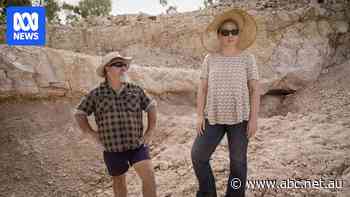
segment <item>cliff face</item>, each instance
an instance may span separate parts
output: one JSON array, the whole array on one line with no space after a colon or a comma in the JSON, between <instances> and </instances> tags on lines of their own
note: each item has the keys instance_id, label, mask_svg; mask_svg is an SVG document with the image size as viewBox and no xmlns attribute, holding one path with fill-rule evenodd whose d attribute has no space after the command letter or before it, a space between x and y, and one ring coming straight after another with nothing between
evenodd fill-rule
<instances>
[{"instance_id":1,"label":"cliff face","mask_svg":"<svg viewBox=\"0 0 350 197\"><path fill-rule=\"evenodd\" d=\"M75 96L87 92L91 89L99 84L103 79L97 76L95 71L102 57L49 48L27 47L9 47L4 45L0 47L0 59L2 62L0 66L0 82L1 98L12 97L53 97ZM140 65L132 64L128 72L130 79L143 87L150 93L156 95L165 95L168 93L183 94L194 94L196 89L200 73L193 69L172 68L160 67L148 67Z\"/></svg>"},{"instance_id":2,"label":"cliff face","mask_svg":"<svg viewBox=\"0 0 350 197\"><path fill-rule=\"evenodd\" d=\"M159 196L187 197L195 195L197 185L193 172L190 157L190 150L196 134L195 130L196 118L194 97L199 79L199 68L205 52L200 43L200 34L214 15L225 9L224 1L205 10L167 16L128 15L103 18L91 18L73 26L48 26L48 45L44 47L11 47L0 44L0 196L96 196L100 197L113 196L110 178L106 174L100 148L91 141L84 140L73 119L72 110L82 95L102 81L94 73L103 55L110 51L120 50L136 58L128 73L131 80L142 86L158 100L158 126L151 144L151 154L157 180ZM336 190L323 188L291 189L247 189L248 196L318 196L350 197L350 88L350 48L349 11L344 3L331 6L308 1L278 7L276 3L285 1L240 0L233 2L247 9L256 19L259 28L257 42L248 50L256 55L261 76L262 96L261 114L257 136L249 142L248 157L249 164L248 179L276 179L317 180L321 177L327 180L344 179L344 188ZM212 165L216 177L219 195L223 196L229 171L227 142L224 138L213 156ZM127 177L129 193L132 197L141 196L141 183L132 169ZM263 6L257 7L258 2Z\"/></svg>"},{"instance_id":3,"label":"cliff face","mask_svg":"<svg viewBox=\"0 0 350 197\"><path fill-rule=\"evenodd\" d=\"M200 39L201 33L216 14L227 8L221 6L198 11L168 16L169 15L157 16L135 15L112 16L105 18L92 18L71 26L48 26L48 46L44 48L13 47L1 46L0 53L0 84L2 84L0 91L8 95L20 94L45 95L63 95L90 89L98 80L94 74L94 70L99 63L100 57L110 51L119 50L135 57L135 68L142 67L149 67L148 72L169 72L169 70L161 70L165 67L186 69L182 72L197 73L206 52L201 45ZM338 9L337 15L332 11L328 11L316 4L312 4L293 10L275 10L261 9L248 7L248 11L256 18L259 31L256 42L248 51L256 55L261 77L262 94L277 94L281 95L292 93L315 81L323 70L328 67L341 64L350 58L349 47L350 43L349 20L346 10ZM145 74L154 81L163 80L152 75L142 73L137 76L143 78ZM162 87L162 92L154 91L151 86L146 88L159 94L167 91L167 87ZM193 76L191 84L196 84L197 78ZM191 90L195 91L194 85Z\"/></svg>"}]
</instances>

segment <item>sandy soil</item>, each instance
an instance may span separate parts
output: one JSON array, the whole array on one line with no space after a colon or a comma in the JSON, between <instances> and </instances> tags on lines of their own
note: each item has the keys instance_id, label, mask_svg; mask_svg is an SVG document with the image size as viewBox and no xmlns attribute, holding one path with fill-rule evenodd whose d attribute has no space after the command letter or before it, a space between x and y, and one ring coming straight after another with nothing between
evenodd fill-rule
<instances>
[{"instance_id":1,"label":"sandy soil","mask_svg":"<svg viewBox=\"0 0 350 197\"><path fill-rule=\"evenodd\" d=\"M20 197L25 196L91 196L112 196L111 179L107 176L102 160L101 149L92 142L83 140L76 125L72 120L71 110L78 99L65 100L27 101L13 101L1 104L0 111L1 117L0 142L0 196ZM349 120L345 117L334 120L331 115L311 113L288 113L288 116L275 116L271 118L259 120L259 130L256 138L251 141L249 147L249 179L318 179L322 177L327 180L349 177L350 169L350 127ZM190 160L190 149L195 135L195 110L191 103L183 105L173 105L166 100L158 101L160 110L158 128L151 146L151 153L156 174L159 196L193 196L197 187ZM248 189L248 196L334 196L342 194L346 196L350 195L346 190L335 191L326 189L271 190L256 190ZM228 156L226 140L223 140L213 157L212 162L217 181L218 191L222 195L225 188L228 172ZM141 196L141 190L140 181L131 169L128 176L129 196Z\"/></svg>"},{"instance_id":2,"label":"sandy soil","mask_svg":"<svg viewBox=\"0 0 350 197\"><path fill-rule=\"evenodd\" d=\"M287 116L275 116L268 118L260 118L258 131L256 137L250 141L248 152L249 165L248 170L248 179L275 179L279 180L288 179L304 180L309 179L330 181L335 179L343 181L342 189L313 188L303 189L258 189L248 188L248 196L323 196L346 197L350 196L350 85L350 67L345 64L330 69L321 76L318 81L305 89L287 98L284 102L284 111ZM0 104L0 196L8 197L57 196L62 197L89 196L112 197L111 179L107 176L106 171L102 158L102 149L93 142L83 139L79 130L73 120L72 109L80 98L62 99L32 100L9 100ZM156 175L159 197L177 197L194 196L197 186L190 160L190 151L195 135L195 118L194 98L187 95L169 95L157 99L159 112L158 128L151 145L151 153ZM221 197L225 189L229 169L227 143L224 139L213 156L212 163L217 182L218 191ZM141 184L132 168L127 177L129 191L129 196L135 197L141 196Z\"/></svg>"}]
</instances>

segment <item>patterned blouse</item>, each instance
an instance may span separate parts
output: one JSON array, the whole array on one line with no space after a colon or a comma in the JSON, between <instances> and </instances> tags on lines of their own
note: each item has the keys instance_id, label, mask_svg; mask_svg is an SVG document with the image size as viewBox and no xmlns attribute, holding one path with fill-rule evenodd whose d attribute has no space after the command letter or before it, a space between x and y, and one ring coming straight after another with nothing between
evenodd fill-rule
<instances>
[{"instance_id":1,"label":"patterned blouse","mask_svg":"<svg viewBox=\"0 0 350 197\"><path fill-rule=\"evenodd\" d=\"M248 84L248 80L259 79L258 69L254 55L250 54L246 52L242 52L239 56L223 56L219 54L207 54L204 60L201 71L201 79L208 79L208 89L205 109L204 113L210 124L228 124L230 125L239 123L245 120L249 120L250 106Z\"/></svg>"}]
</instances>

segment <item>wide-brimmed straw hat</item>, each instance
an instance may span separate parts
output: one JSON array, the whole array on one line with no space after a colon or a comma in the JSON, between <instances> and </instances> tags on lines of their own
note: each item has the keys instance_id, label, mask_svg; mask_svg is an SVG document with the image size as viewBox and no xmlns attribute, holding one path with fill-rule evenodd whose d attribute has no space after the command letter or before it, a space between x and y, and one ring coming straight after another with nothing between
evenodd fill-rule
<instances>
[{"instance_id":1,"label":"wide-brimmed straw hat","mask_svg":"<svg viewBox=\"0 0 350 197\"><path fill-rule=\"evenodd\" d=\"M125 63L129 65L132 60L132 57L123 56L118 52L111 52L102 57L102 61L101 63L96 70L97 75L101 77L104 77L104 70L105 66L109 64L118 59L118 61L120 61L119 59L123 60Z\"/></svg>"},{"instance_id":2,"label":"wide-brimmed straw hat","mask_svg":"<svg viewBox=\"0 0 350 197\"><path fill-rule=\"evenodd\" d=\"M239 39L238 48L242 50L246 49L252 45L256 39L257 27L255 19L249 14L245 11L240 9L235 8L226 11L216 16L213 20L207 27L203 33L201 37L202 44L205 49L210 52L217 52L219 49L219 42L217 36L217 31L224 21L231 20L235 21L238 25L239 31Z\"/></svg>"}]
</instances>

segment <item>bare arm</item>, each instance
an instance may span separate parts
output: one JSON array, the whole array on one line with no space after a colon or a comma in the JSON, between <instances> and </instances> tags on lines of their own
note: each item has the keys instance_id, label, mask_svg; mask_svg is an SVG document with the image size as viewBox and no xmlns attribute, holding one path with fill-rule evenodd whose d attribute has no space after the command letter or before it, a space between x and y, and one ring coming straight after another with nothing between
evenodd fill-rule
<instances>
[{"instance_id":1,"label":"bare arm","mask_svg":"<svg viewBox=\"0 0 350 197\"><path fill-rule=\"evenodd\" d=\"M88 133L96 132L95 129L94 131L88 121L87 115L81 114L75 114L74 116L79 126L79 127L83 132Z\"/></svg>"},{"instance_id":2,"label":"bare arm","mask_svg":"<svg viewBox=\"0 0 350 197\"><path fill-rule=\"evenodd\" d=\"M208 88L208 80L206 79L201 79L198 90L197 97L197 131L199 134L203 134L204 126L204 111L206 103L206 100Z\"/></svg>"},{"instance_id":3,"label":"bare arm","mask_svg":"<svg viewBox=\"0 0 350 197\"><path fill-rule=\"evenodd\" d=\"M250 100L250 112L249 117L248 132L248 136L249 138L255 135L257 128L257 122L259 110L260 100L259 85L258 80L249 80L248 83L249 94Z\"/></svg>"},{"instance_id":4,"label":"bare arm","mask_svg":"<svg viewBox=\"0 0 350 197\"><path fill-rule=\"evenodd\" d=\"M157 117L157 113L156 106L152 106L147 112L147 117L148 125L144 135L145 137L145 143L148 144L150 143L151 139L151 138L156 127Z\"/></svg>"},{"instance_id":5,"label":"bare arm","mask_svg":"<svg viewBox=\"0 0 350 197\"><path fill-rule=\"evenodd\" d=\"M199 117L203 117L204 115L204 110L206 102L207 93L208 85L208 80L206 79L202 79L198 88L197 101L197 116Z\"/></svg>"},{"instance_id":6,"label":"bare arm","mask_svg":"<svg viewBox=\"0 0 350 197\"><path fill-rule=\"evenodd\" d=\"M74 117L78 124L80 129L82 130L84 137L89 137L96 141L96 143L101 144L101 143L98 136L98 132L94 130L91 126L88 121L87 115L83 114L75 114Z\"/></svg>"},{"instance_id":7,"label":"bare arm","mask_svg":"<svg viewBox=\"0 0 350 197\"><path fill-rule=\"evenodd\" d=\"M156 127L157 114L156 110L156 106L154 106L150 108L147 113L148 125L148 126L145 133L149 132L153 132L153 131Z\"/></svg>"},{"instance_id":8,"label":"bare arm","mask_svg":"<svg viewBox=\"0 0 350 197\"><path fill-rule=\"evenodd\" d=\"M260 101L259 86L258 80L249 80L248 83L249 94L250 100L250 119L257 119L258 117Z\"/></svg>"}]
</instances>

